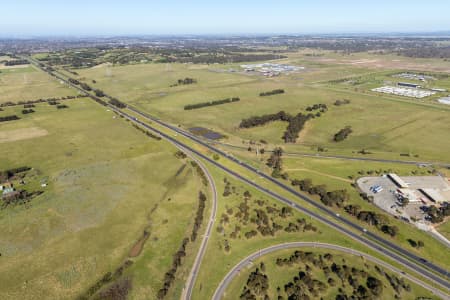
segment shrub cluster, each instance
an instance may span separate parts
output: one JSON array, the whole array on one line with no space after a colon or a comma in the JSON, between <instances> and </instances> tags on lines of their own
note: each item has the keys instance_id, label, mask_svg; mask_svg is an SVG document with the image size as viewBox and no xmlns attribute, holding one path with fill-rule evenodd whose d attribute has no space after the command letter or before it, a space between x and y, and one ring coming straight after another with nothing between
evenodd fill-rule
<instances>
[{"instance_id":1,"label":"shrub cluster","mask_svg":"<svg viewBox=\"0 0 450 300\"><path fill-rule=\"evenodd\" d=\"M187 78L182 79L178 79L177 83L176 83L172 85L170 86L173 87L181 85L186 85L193 84L197 83L197 80L196 79L185 77Z\"/></svg>"},{"instance_id":2,"label":"shrub cluster","mask_svg":"<svg viewBox=\"0 0 450 300\"><path fill-rule=\"evenodd\" d=\"M298 186L301 191L307 192L312 195L319 195L321 202L328 206L333 206L342 207L345 203L345 202L349 200L349 195L346 189L341 190L327 191L326 185L313 185L311 179L307 179L299 180L295 179L290 182L294 186Z\"/></svg>"},{"instance_id":3,"label":"shrub cluster","mask_svg":"<svg viewBox=\"0 0 450 300\"><path fill-rule=\"evenodd\" d=\"M31 109L24 109L22 110L22 114L28 114L36 112L34 110L30 108Z\"/></svg>"},{"instance_id":4,"label":"shrub cluster","mask_svg":"<svg viewBox=\"0 0 450 300\"><path fill-rule=\"evenodd\" d=\"M347 138L350 133L352 133L352 130L350 126L348 126L342 129L334 135L334 141L337 142L341 141Z\"/></svg>"},{"instance_id":5,"label":"shrub cluster","mask_svg":"<svg viewBox=\"0 0 450 300\"><path fill-rule=\"evenodd\" d=\"M109 98L111 99L107 102L110 104L122 109L125 108L126 108L126 104L122 102L115 98Z\"/></svg>"},{"instance_id":6,"label":"shrub cluster","mask_svg":"<svg viewBox=\"0 0 450 300\"><path fill-rule=\"evenodd\" d=\"M391 235L389 236L395 237L398 233L398 227L394 225L390 225L388 219L385 215L371 211L360 210L362 208L358 205L348 205L343 208L347 213L357 218L357 219L367 223L370 225L373 225L384 233Z\"/></svg>"}]
</instances>

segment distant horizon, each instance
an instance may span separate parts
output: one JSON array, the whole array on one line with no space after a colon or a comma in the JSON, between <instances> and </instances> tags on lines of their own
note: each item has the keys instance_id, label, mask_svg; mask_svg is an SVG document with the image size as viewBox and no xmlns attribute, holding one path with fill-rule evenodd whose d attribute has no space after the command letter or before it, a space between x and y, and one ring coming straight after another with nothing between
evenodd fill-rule
<instances>
[{"instance_id":1,"label":"distant horizon","mask_svg":"<svg viewBox=\"0 0 450 300\"><path fill-rule=\"evenodd\" d=\"M81 34L13 34L8 35L0 33L0 39L44 39L71 38L75 39L92 38L159 38L182 37L254 37L267 37L272 36L276 37L287 36L307 36L305 37L314 36L320 37L331 36L346 36L350 37L355 36L384 36L399 37L404 36L427 37L450 37L450 29L446 30L436 31L401 31L371 32L303 32L296 33L278 32L256 33L249 32L247 33L171 33L139 33L108 34L104 33Z\"/></svg>"},{"instance_id":2,"label":"distant horizon","mask_svg":"<svg viewBox=\"0 0 450 300\"><path fill-rule=\"evenodd\" d=\"M194 0L190 1L172 0L154 1L131 0L124 2L102 0L92 1L82 0L67 3L54 0L44 0L38 1L24 0L7 2L1 5L4 13L0 19L1 37L82 36L177 35L281 35L329 34L416 33L438 32L450 30L450 3L437 0L422 1L416 0L400 0L396 1L382 0L368 3L355 0L334 1L330 0L318 0L314 2L299 0L290 0L276 1L271 0L221 1Z\"/></svg>"}]
</instances>

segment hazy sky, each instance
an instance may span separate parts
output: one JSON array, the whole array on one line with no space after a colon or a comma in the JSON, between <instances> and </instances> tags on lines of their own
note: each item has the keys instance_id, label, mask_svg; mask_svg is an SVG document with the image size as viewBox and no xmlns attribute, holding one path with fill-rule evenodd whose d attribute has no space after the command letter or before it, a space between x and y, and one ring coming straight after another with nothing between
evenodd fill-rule
<instances>
[{"instance_id":1,"label":"hazy sky","mask_svg":"<svg viewBox=\"0 0 450 300\"><path fill-rule=\"evenodd\" d=\"M450 30L450 1L446 0L321 0L226 0L221 1L209 0L141 0L76 0L72 1L60 0L6 0L1 4L0 29L0 36L21 35L110 35L133 34L180 34L289 33L394 32L407 32L446 31Z\"/></svg>"}]
</instances>

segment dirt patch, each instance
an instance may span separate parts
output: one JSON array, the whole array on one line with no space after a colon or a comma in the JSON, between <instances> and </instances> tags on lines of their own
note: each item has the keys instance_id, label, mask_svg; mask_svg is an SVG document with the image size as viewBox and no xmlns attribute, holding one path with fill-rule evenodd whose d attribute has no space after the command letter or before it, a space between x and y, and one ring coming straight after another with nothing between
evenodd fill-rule
<instances>
[{"instance_id":1,"label":"dirt patch","mask_svg":"<svg viewBox=\"0 0 450 300\"><path fill-rule=\"evenodd\" d=\"M12 130L0 131L0 143L17 141L22 140L28 139L45 136L48 135L48 131L44 129L36 127L29 127L31 128L26 128L16 129Z\"/></svg>"},{"instance_id":2,"label":"dirt patch","mask_svg":"<svg viewBox=\"0 0 450 300\"><path fill-rule=\"evenodd\" d=\"M150 233L146 231L144 231L143 235L134 245L131 249L129 253L129 257L135 257L139 256L142 250L145 243L150 236Z\"/></svg>"}]
</instances>

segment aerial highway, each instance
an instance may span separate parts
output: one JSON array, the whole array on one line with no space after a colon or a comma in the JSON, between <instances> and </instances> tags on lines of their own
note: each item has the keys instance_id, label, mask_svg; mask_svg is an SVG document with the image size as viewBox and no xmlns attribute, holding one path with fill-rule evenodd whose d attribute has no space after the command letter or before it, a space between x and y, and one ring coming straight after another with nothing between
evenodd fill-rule
<instances>
[{"instance_id":1,"label":"aerial highway","mask_svg":"<svg viewBox=\"0 0 450 300\"><path fill-rule=\"evenodd\" d=\"M122 110L112 105L85 91L79 87L69 82L66 78L53 72L46 70L37 64L43 70L95 100L122 115L131 121L158 134L167 140L186 149L201 158L241 181L293 208L329 226L387 257L392 259L416 273L449 290L450 286L448 279L448 271L422 258L367 230L355 222L336 214L331 210L309 197L300 193L289 186L277 180L246 163L212 146L203 140L179 128L162 121L129 105L126 107L131 111L147 120L165 128L176 134L180 134L195 143L203 146L210 150L223 156L244 168L265 179L307 203L318 209L320 213L309 209L273 191L258 184L196 150L178 139L147 123L142 121ZM342 224L348 225L350 229Z\"/></svg>"},{"instance_id":2,"label":"aerial highway","mask_svg":"<svg viewBox=\"0 0 450 300\"><path fill-rule=\"evenodd\" d=\"M193 141L206 147L210 150L221 155L271 182L310 204L335 220L328 219L322 215L308 209L270 190L259 185L226 167L197 151L196 154L242 181L271 196L291 206L344 233L374 249L400 262L402 262L411 269L415 271L419 269L423 276L426 274L429 278L450 290L450 285L447 279L449 275L448 271L414 254L368 230L356 223L340 215L336 215L333 211L309 197L300 193L291 187L264 173L252 166L212 146L198 137L179 128L166 123L158 119L140 111L132 106L127 106L130 110L149 120L158 124L188 138ZM342 222L360 233L360 235L342 226ZM161 134L165 134L167 139L177 140L159 130L155 130ZM440 277L426 269L428 268L441 275ZM137 121L142 124L146 124L141 121ZM156 129L150 126L148 127Z\"/></svg>"},{"instance_id":3,"label":"aerial highway","mask_svg":"<svg viewBox=\"0 0 450 300\"><path fill-rule=\"evenodd\" d=\"M234 278L239 275L242 270L253 264L253 261L263 256L280 250L304 248L316 248L333 250L359 256L363 258L387 269L403 277L404 277L430 291L443 299L448 299L449 295L412 276L405 273L399 269L379 259L365 253L353 249L331 244L311 242L293 242L289 243L284 243L275 245L262 249L251 254L235 265L223 279L215 291L212 300L220 300L225 294L227 288Z\"/></svg>"}]
</instances>

